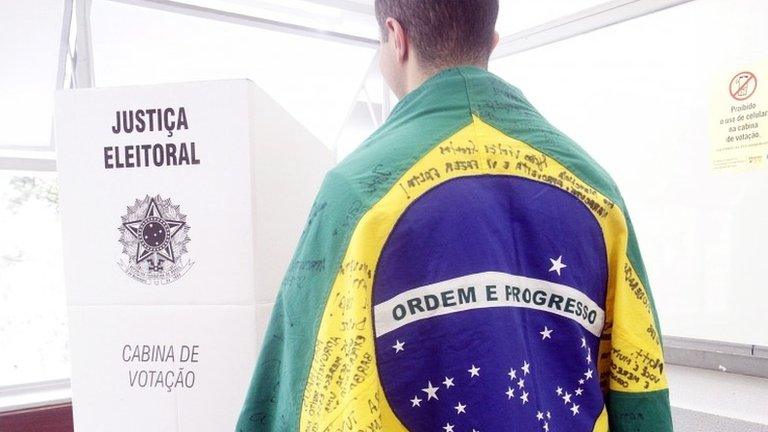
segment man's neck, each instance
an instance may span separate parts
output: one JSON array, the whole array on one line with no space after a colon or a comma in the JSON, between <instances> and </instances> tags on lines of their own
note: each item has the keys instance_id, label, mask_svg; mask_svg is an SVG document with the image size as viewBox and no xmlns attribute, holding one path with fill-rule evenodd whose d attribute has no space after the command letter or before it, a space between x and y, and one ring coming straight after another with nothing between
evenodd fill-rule
<instances>
[{"instance_id":1,"label":"man's neck","mask_svg":"<svg viewBox=\"0 0 768 432\"><path fill-rule=\"evenodd\" d=\"M407 75L406 80L406 94L410 93L418 88L432 77L445 70L463 66L472 66L487 70L488 64L458 64L437 68L423 68L418 66L414 66Z\"/></svg>"}]
</instances>

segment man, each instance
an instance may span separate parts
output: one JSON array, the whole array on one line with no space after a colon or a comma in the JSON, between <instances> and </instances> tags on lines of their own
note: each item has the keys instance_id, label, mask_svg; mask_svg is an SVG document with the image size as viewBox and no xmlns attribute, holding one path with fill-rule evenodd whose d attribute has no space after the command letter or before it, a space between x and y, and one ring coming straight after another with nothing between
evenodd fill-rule
<instances>
[{"instance_id":1,"label":"man","mask_svg":"<svg viewBox=\"0 0 768 432\"><path fill-rule=\"evenodd\" d=\"M238 431L440 431L444 432L561 431L667 432L672 430L659 327L634 231L621 195L611 178L580 147L545 121L517 89L486 71L489 56L499 38L494 30L498 0L376 0L376 10L382 33L381 70L388 84L401 99L384 125L326 176L281 289L238 425Z\"/></svg>"}]
</instances>

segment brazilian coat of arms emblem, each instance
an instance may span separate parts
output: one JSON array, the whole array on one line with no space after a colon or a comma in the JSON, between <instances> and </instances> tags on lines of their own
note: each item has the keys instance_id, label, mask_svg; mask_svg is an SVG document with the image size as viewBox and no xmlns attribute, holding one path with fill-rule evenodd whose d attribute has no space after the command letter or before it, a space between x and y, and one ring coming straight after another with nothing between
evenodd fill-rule
<instances>
[{"instance_id":1,"label":"brazilian coat of arms emblem","mask_svg":"<svg viewBox=\"0 0 768 432\"><path fill-rule=\"evenodd\" d=\"M187 216L181 212L179 205L174 205L170 199L164 199L159 195L152 197L147 195L142 199L136 199L133 205L129 205L118 229L121 235L119 241L122 246L123 259L118 263L123 271L133 279L149 285L165 285L177 280L189 270L193 263L188 257L187 245L190 241L189 233L190 227L186 220Z\"/></svg>"}]
</instances>

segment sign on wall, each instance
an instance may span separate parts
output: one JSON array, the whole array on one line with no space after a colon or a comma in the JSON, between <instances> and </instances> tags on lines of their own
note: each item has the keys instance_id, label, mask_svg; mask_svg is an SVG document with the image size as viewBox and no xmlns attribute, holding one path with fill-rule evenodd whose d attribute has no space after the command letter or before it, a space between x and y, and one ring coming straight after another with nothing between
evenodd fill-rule
<instances>
[{"instance_id":1,"label":"sign on wall","mask_svg":"<svg viewBox=\"0 0 768 432\"><path fill-rule=\"evenodd\" d=\"M760 63L731 69L714 81L711 108L712 168L716 171L741 170L751 170L768 166L768 61Z\"/></svg>"},{"instance_id":2,"label":"sign on wall","mask_svg":"<svg viewBox=\"0 0 768 432\"><path fill-rule=\"evenodd\" d=\"M332 154L263 92L246 79L151 86L60 91L56 99L56 138L60 178L65 275L69 308L73 406L76 431L233 431L242 405L274 299L323 177L332 164Z\"/></svg>"}]
</instances>

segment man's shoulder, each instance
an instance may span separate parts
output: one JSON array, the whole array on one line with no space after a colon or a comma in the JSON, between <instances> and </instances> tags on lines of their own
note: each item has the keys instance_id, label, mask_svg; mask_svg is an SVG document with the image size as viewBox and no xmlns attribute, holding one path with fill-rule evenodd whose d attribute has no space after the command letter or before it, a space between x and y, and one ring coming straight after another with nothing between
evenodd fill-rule
<instances>
[{"instance_id":1,"label":"man's shoulder","mask_svg":"<svg viewBox=\"0 0 768 432\"><path fill-rule=\"evenodd\" d=\"M438 103L433 100L422 102L417 98L409 100L355 150L344 158L327 176L327 192L340 196L356 197L368 204L372 204L391 188L402 175L428 153L466 128L475 126L479 121L509 137L524 143L562 165L581 180L615 203L623 205L618 187L609 173L581 146L552 124L528 101L520 90L495 75L481 70L466 69L461 71L466 83L466 94L463 101L451 99L452 103ZM434 99L439 91L422 96ZM463 84L454 84L451 89L465 88ZM477 145L489 144L475 140Z\"/></svg>"},{"instance_id":2,"label":"man's shoulder","mask_svg":"<svg viewBox=\"0 0 768 432\"><path fill-rule=\"evenodd\" d=\"M548 157L557 161L584 182L590 185L615 202L621 202L621 195L613 178L592 155L563 131L554 126L525 96L522 91L495 75L489 73L478 76L469 87L473 112L483 123L509 137L522 142Z\"/></svg>"},{"instance_id":3,"label":"man's shoulder","mask_svg":"<svg viewBox=\"0 0 768 432\"><path fill-rule=\"evenodd\" d=\"M466 107L464 113L456 113L449 109L441 113L420 113L405 119L395 118L385 123L348 155L341 160L328 174L335 189L369 198L379 197L395 184L396 180L426 154L438 145L472 124L472 117Z\"/></svg>"}]
</instances>

